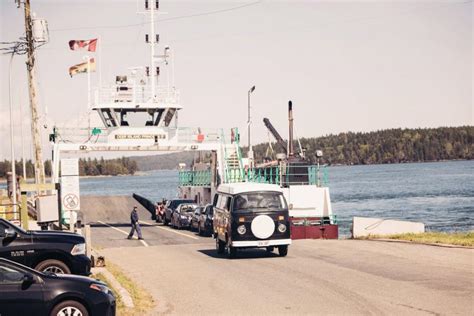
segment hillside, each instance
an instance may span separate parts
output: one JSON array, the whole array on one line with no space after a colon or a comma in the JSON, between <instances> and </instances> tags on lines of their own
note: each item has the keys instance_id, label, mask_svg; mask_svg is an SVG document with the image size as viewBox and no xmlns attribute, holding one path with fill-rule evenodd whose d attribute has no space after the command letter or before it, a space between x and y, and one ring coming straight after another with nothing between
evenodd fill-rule
<instances>
[{"instance_id":1,"label":"hillside","mask_svg":"<svg viewBox=\"0 0 474 316\"><path fill-rule=\"evenodd\" d=\"M474 159L474 126L463 126L461 127L446 127L423 129L392 129L363 133L356 133L350 132L311 138L300 138L302 147L306 149L306 155L312 161L316 161L316 150L321 149L324 154L323 163L332 164L373 164L434 161L445 160L467 160ZM130 157L137 162L140 171L159 169L175 169L180 161L190 166L193 159L198 154L191 152L178 153L139 157ZM266 156L268 144L263 143L254 146L255 158L259 160ZM244 147L243 152L248 151Z\"/></svg>"}]
</instances>

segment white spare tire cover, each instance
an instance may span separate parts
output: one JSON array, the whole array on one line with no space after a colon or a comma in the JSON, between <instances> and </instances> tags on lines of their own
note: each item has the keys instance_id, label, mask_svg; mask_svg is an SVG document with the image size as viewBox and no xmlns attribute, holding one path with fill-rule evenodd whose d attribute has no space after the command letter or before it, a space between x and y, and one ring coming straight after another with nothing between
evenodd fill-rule
<instances>
[{"instance_id":1,"label":"white spare tire cover","mask_svg":"<svg viewBox=\"0 0 474 316\"><path fill-rule=\"evenodd\" d=\"M271 236L273 233L275 229L274 220L273 222L272 218L266 215L260 215L256 217L252 220L251 226L251 230L254 236L260 239L265 239Z\"/></svg>"}]
</instances>

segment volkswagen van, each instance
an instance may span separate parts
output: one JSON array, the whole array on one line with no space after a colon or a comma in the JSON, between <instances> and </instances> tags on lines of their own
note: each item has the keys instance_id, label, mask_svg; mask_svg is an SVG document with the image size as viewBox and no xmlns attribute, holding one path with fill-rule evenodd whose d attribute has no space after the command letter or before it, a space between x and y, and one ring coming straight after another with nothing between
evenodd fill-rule
<instances>
[{"instance_id":1,"label":"volkswagen van","mask_svg":"<svg viewBox=\"0 0 474 316\"><path fill-rule=\"evenodd\" d=\"M220 184L214 199L214 237L216 241L216 249L219 254L227 252L230 258L235 258L238 249L251 248L266 248L269 253L278 247L279 256L287 256L288 247L291 243L289 213L287 204L279 185L250 183Z\"/></svg>"}]
</instances>

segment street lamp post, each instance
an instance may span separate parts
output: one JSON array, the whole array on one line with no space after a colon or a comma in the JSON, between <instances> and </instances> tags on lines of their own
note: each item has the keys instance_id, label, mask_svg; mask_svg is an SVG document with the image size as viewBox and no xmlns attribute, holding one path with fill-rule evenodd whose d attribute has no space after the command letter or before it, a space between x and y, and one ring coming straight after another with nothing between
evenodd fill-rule
<instances>
[{"instance_id":1,"label":"street lamp post","mask_svg":"<svg viewBox=\"0 0 474 316\"><path fill-rule=\"evenodd\" d=\"M15 159L14 148L14 141L13 114L12 95L11 91L12 73L12 66L14 54L12 52L9 65L9 95L10 117L10 127L11 149L11 158L12 180L12 199L14 219L17 219L16 208L17 201L17 197L16 186L17 188L16 177Z\"/></svg>"},{"instance_id":2,"label":"street lamp post","mask_svg":"<svg viewBox=\"0 0 474 316\"><path fill-rule=\"evenodd\" d=\"M251 121L250 108L251 108L250 104L250 99L251 93L255 90L255 86L252 86L250 90L248 92L248 122L247 120L248 128L248 156L250 167L253 165L253 152L251 146Z\"/></svg>"}]
</instances>

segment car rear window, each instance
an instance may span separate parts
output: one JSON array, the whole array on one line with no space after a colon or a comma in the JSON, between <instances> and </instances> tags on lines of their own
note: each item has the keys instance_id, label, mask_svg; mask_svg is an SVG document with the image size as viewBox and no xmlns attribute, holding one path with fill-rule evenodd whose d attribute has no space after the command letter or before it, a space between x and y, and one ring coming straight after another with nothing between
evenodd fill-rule
<instances>
[{"instance_id":1,"label":"car rear window","mask_svg":"<svg viewBox=\"0 0 474 316\"><path fill-rule=\"evenodd\" d=\"M191 200L172 200L170 203L169 208L174 209L178 208L176 207L183 203L192 203L195 201Z\"/></svg>"}]
</instances>

